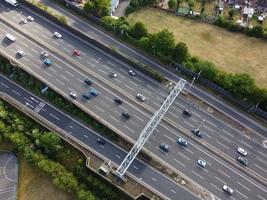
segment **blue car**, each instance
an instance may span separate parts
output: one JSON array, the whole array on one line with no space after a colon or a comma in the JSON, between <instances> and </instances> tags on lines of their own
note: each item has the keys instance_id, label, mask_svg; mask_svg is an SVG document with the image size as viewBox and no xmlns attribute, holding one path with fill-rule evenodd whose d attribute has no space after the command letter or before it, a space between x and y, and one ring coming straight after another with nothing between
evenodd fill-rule
<instances>
[{"instance_id":1,"label":"blue car","mask_svg":"<svg viewBox=\"0 0 267 200\"><path fill-rule=\"evenodd\" d=\"M89 92L92 96L96 96L95 97L99 95L99 93L96 89L92 88L91 88Z\"/></svg>"},{"instance_id":2,"label":"blue car","mask_svg":"<svg viewBox=\"0 0 267 200\"><path fill-rule=\"evenodd\" d=\"M44 59L43 63L48 66L51 66L52 64L51 60L49 58L45 58L47 59Z\"/></svg>"}]
</instances>

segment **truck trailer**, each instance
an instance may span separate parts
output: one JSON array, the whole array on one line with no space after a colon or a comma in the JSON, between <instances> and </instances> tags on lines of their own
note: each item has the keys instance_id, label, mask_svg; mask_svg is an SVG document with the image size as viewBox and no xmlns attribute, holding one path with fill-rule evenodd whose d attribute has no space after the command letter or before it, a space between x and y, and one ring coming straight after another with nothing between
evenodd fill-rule
<instances>
[{"instance_id":1,"label":"truck trailer","mask_svg":"<svg viewBox=\"0 0 267 200\"><path fill-rule=\"evenodd\" d=\"M4 0L5 2L10 4L11 5L15 7L19 7L17 6L19 5L16 0Z\"/></svg>"}]
</instances>

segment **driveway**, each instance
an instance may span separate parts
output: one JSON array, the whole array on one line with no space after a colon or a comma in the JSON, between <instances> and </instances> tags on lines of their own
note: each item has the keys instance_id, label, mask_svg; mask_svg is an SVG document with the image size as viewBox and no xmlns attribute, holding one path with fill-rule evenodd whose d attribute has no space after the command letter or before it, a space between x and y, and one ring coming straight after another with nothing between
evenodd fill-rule
<instances>
[{"instance_id":1,"label":"driveway","mask_svg":"<svg viewBox=\"0 0 267 200\"><path fill-rule=\"evenodd\" d=\"M18 161L16 157L13 153L7 152L3 152L5 153L0 153L0 200L14 200L16 199L16 195L18 176Z\"/></svg>"}]
</instances>

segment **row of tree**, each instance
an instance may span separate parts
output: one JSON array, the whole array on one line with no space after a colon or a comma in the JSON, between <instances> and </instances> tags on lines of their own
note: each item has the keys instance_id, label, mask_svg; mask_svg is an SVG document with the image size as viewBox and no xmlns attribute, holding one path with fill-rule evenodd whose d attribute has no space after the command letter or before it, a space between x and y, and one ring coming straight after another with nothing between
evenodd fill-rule
<instances>
[{"instance_id":1,"label":"row of tree","mask_svg":"<svg viewBox=\"0 0 267 200\"><path fill-rule=\"evenodd\" d=\"M110 0L87 0L85 4L84 5L84 9L85 11L94 15L98 17L106 16L109 15L110 9Z\"/></svg>"},{"instance_id":2,"label":"row of tree","mask_svg":"<svg viewBox=\"0 0 267 200\"><path fill-rule=\"evenodd\" d=\"M67 145L55 134L48 131L35 122L6 103L0 100L0 141L4 139L14 144L16 150L23 153L27 161L36 166L48 175L52 177L53 183L58 187L68 192L76 194L77 199L84 200L106 199L115 200L120 199L125 200L130 199L115 188L90 171L85 165L85 158L81 153L77 153L73 156L71 151L77 151ZM75 157L69 163L66 167L62 164L66 162L66 157L70 160L70 157Z\"/></svg>"},{"instance_id":3,"label":"row of tree","mask_svg":"<svg viewBox=\"0 0 267 200\"><path fill-rule=\"evenodd\" d=\"M163 61L168 64L177 63L182 63L193 71L197 73L201 71L201 76L202 76L216 83L227 90L232 93L232 95L239 99L247 100L253 103L261 102L259 107L266 111L267 111L267 90L256 86L254 79L249 75L245 73L241 74L231 74L221 71L212 63L190 55L187 47L185 43L181 42L175 44L175 39L173 33L167 30L166 29L153 34L149 34L144 24L140 22L138 22L132 26L123 18L116 20L110 17L103 17L102 21L106 28L114 32L121 37L125 39L135 45L143 49L149 53L157 57Z\"/></svg>"}]
</instances>

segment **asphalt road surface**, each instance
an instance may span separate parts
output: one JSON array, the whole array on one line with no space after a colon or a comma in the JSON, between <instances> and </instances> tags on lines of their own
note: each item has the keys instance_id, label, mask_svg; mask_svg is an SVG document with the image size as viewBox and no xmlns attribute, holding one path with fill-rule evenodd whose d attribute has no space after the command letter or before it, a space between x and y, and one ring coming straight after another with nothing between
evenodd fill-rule
<instances>
[{"instance_id":1,"label":"asphalt road surface","mask_svg":"<svg viewBox=\"0 0 267 200\"><path fill-rule=\"evenodd\" d=\"M221 161L215 160L213 155L205 151L197 145L192 142L191 149L181 150L175 142L178 137L182 136L180 133L165 126L160 126L158 132L161 134L155 134L148 143L146 147L158 156L162 158L173 166L217 195L218 192L213 185L220 188L221 182L214 183L214 176L221 180L228 180L228 176L219 172L229 168L221 164ZM255 163L248 167L253 167L266 178L265 164L266 166L266 157L265 150L256 143L245 137L237 131L218 121L212 122L216 119L206 112L194 107L181 98L178 99L182 102L175 103L177 107L174 111L170 110L169 114L177 122L185 122L181 124L189 130L198 125L203 118L210 117L202 130L205 132L204 139L216 144L216 148L228 153L235 158L237 143L243 143L242 145L249 149L249 163ZM16 50L23 47L28 50L25 57L17 60L37 71L36 73L42 78L46 77L50 82L54 84L67 94L73 90L80 93L88 89L81 83L85 77L71 66L69 62L63 58L57 55L52 56L54 62L53 67L47 68L40 67L41 61L39 56L42 49L36 45L30 43L13 31L4 26L1 31L12 32L16 37L18 41L8 47L3 47L6 52L11 51L11 55L15 55ZM118 111L109 105L114 105L112 100L116 94L115 89L108 97L108 91L110 94L110 89L105 89L98 84L93 85L101 92L101 96L105 94L104 98L98 98L86 103L89 109L101 115L105 120L108 118L113 119L112 123L119 127L123 127L122 131L131 137L136 139L149 118L148 114L141 111L135 112L137 106L126 103L121 106L116 106L122 111ZM158 87L163 93L161 97L162 101L167 92L151 80L141 74L135 77L129 77L126 70L115 62L115 66L109 65L110 59L103 57L100 59L89 52L85 57L92 60L88 64L92 65L95 58L95 68L99 68L103 66L108 67L104 79L111 79L106 75L112 70L117 70L121 69L118 78L114 80L110 80L113 84L117 82L119 86L127 84L128 79L136 81L132 83L138 84L136 90L141 89L140 85L152 84L154 89ZM35 30L28 28L41 24L45 24L45 27L35 34L42 33L44 39L48 34L50 38L45 41L47 44L59 43L58 47L60 51L64 52L64 44L69 48L64 54L70 55L73 49L78 46L82 53L80 58L71 58L79 61L85 59L81 56L87 52L88 46L86 46L82 50L82 44L77 40L71 43L72 39L67 39L68 34L62 36L64 40L55 40L51 38L52 30L46 32L50 27L35 16L35 22L23 25L25 29ZM210 163L215 162L217 167L212 167L212 169L206 171L210 175L201 174L204 170L196 173L196 160L201 157ZM120 113L126 108L131 114L134 113L132 119L123 125ZM172 151L168 154L163 154L158 149L158 145L163 142L172 145ZM183 118L182 112L185 104L189 106L195 111L191 119ZM238 183L246 184L245 178L243 183L238 181L229 182L235 187L242 187ZM17 22L22 18L15 15L11 18ZM234 177L244 176L238 173L233 173ZM146 94L147 99L150 99L149 88ZM78 99L81 103L85 104L82 99ZM18 14L27 15L27 12ZM150 98L154 101L155 96ZM202 111L202 115L198 114ZM145 90L140 91L145 93ZM123 78L125 82L122 83Z\"/></svg>"},{"instance_id":2,"label":"asphalt road surface","mask_svg":"<svg viewBox=\"0 0 267 200\"><path fill-rule=\"evenodd\" d=\"M16 200L17 185L18 179L18 161L16 157L13 153L7 152L0 152L0 199L3 200Z\"/></svg>"},{"instance_id":3,"label":"asphalt road surface","mask_svg":"<svg viewBox=\"0 0 267 200\"><path fill-rule=\"evenodd\" d=\"M96 133L81 123L72 119L72 118L56 109L37 97L28 92L1 75L0 76L0 91L5 94L12 98L41 116L59 128L65 131L68 137L74 137L84 144L89 148L97 152L109 161L113 162L114 164L119 165L122 158L126 157L126 152L121 149L108 141L103 145L99 145L95 140L100 136ZM181 200L194 200L198 198L181 187L180 187L174 182L137 159L136 159L131 166L127 172L132 175L138 179L140 183L145 184L152 188L155 192L161 193L164 199L171 199L175 200L179 198Z\"/></svg>"},{"instance_id":4,"label":"asphalt road surface","mask_svg":"<svg viewBox=\"0 0 267 200\"><path fill-rule=\"evenodd\" d=\"M63 15L68 16L68 24L74 28L95 39L99 41L107 46L111 46L124 55L128 56L134 60L153 67L159 71L163 75L176 82L181 78L174 73L176 72L171 72L167 70L162 66L154 60L130 47L117 40L113 37L100 30L94 26L75 16L56 5L54 2L46 0L42 2L55 10ZM222 112L226 114L233 119L237 120L244 125L266 136L267 132L267 128L263 126L254 120L233 108L231 105L229 105L216 97L210 94L194 85L193 84L190 91L194 94ZM187 87L190 85L188 83Z\"/></svg>"}]
</instances>

